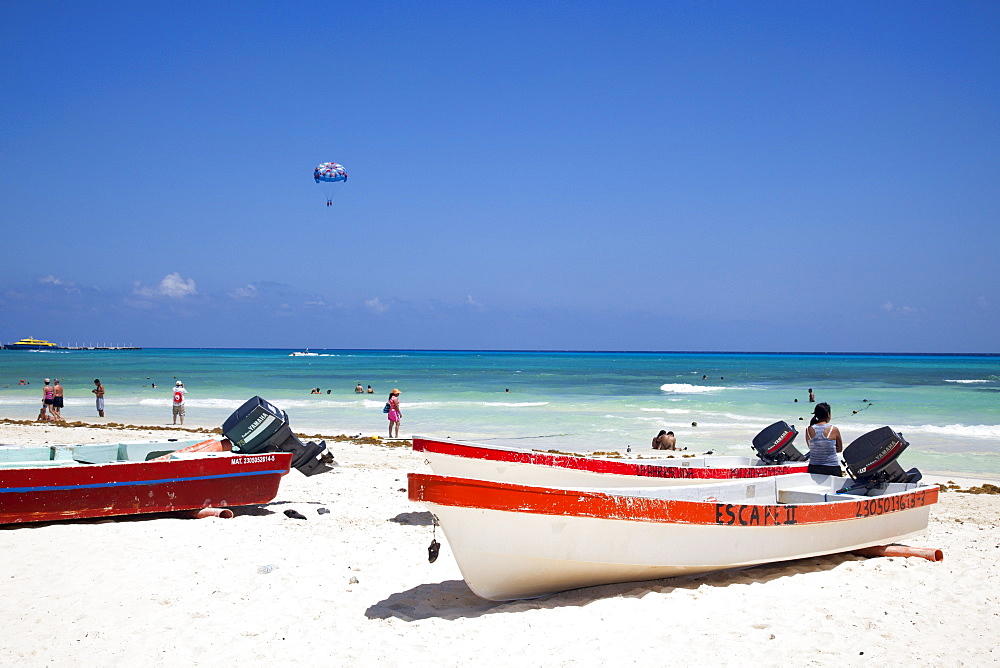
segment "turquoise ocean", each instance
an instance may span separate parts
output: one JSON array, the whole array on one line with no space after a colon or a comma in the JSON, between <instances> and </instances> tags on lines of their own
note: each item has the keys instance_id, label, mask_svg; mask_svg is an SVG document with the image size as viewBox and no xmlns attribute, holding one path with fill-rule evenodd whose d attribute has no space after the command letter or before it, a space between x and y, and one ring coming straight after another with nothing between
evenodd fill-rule
<instances>
[{"instance_id":1,"label":"turquoise ocean","mask_svg":"<svg viewBox=\"0 0 1000 668\"><path fill-rule=\"evenodd\" d=\"M912 355L586 352L517 352L325 350L314 356L290 356L291 350L216 349L147 349L138 351L0 351L0 418L35 419L45 378L60 378L66 390L65 418L98 421L91 391L95 377L106 386L106 420L131 424L169 424L171 387L180 378L187 388L186 425L216 427L245 400L258 394L287 412L294 431L310 434L387 434L387 421L382 409L390 389L400 388L403 413L401 436L448 437L573 452L614 451L651 455L650 440L661 429L672 430L690 451L748 455L752 435L775 420L787 420L803 432L811 413L807 389L813 388L817 401L828 401L847 442L869 430L889 424L911 442L901 464L931 472L1000 478L1000 355ZM354 394L358 383L375 388L375 394ZM804 450L804 435L795 441Z\"/></svg>"}]
</instances>

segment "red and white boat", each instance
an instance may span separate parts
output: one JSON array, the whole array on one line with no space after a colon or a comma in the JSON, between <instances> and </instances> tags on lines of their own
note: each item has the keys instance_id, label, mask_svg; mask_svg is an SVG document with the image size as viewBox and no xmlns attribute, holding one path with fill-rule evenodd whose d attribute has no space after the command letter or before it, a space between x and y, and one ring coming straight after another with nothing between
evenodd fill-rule
<instances>
[{"instance_id":1,"label":"red and white boat","mask_svg":"<svg viewBox=\"0 0 1000 668\"><path fill-rule=\"evenodd\" d=\"M252 397L227 419L222 429L226 439L210 439L189 444L175 440L156 442L49 446L0 446L0 524L5 524L219 508L267 503L276 497L281 479L293 466L307 476L324 472L335 464L324 442L303 444L290 430L287 414L259 397Z\"/></svg>"},{"instance_id":2,"label":"red and white boat","mask_svg":"<svg viewBox=\"0 0 1000 668\"><path fill-rule=\"evenodd\" d=\"M849 472L866 471L854 480L829 476L798 474L687 486L610 489L546 487L414 473L409 474L409 499L426 504L439 522L463 576L474 593L491 601L529 598L580 587L672 577L843 552L891 543L926 529L930 506L938 500L938 486L917 483L921 474L914 469L904 474L894 460L905 445L901 438L895 444L880 442L865 453L866 463L848 463Z\"/></svg>"},{"instance_id":3,"label":"red and white boat","mask_svg":"<svg viewBox=\"0 0 1000 668\"><path fill-rule=\"evenodd\" d=\"M501 446L419 437L413 437L413 450L423 453L433 472L440 475L505 482L525 485L603 487L664 486L703 484L713 480L744 479L807 472L807 460L792 444L797 432L785 422L778 422L764 430L753 440L757 457L714 455L697 455L680 453L635 459L593 457L549 453Z\"/></svg>"},{"instance_id":4,"label":"red and white boat","mask_svg":"<svg viewBox=\"0 0 1000 668\"><path fill-rule=\"evenodd\" d=\"M140 451L136 459L109 458L109 446L99 445L4 448L0 453L6 459L0 465L0 524L35 522L177 511L267 503L276 496L281 478L290 470L292 453L234 454L220 440L210 439L178 451L168 452L177 442L131 444L133 453ZM142 458L150 449L157 454L166 449L168 453L147 461ZM110 446L121 452L121 445Z\"/></svg>"}]
</instances>

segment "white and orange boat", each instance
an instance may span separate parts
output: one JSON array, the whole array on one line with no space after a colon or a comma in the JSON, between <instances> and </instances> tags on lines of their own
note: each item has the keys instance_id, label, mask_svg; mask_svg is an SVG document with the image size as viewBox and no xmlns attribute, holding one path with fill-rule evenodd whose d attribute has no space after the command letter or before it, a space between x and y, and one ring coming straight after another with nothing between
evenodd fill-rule
<instances>
[{"instance_id":1,"label":"white and orange boat","mask_svg":"<svg viewBox=\"0 0 1000 668\"><path fill-rule=\"evenodd\" d=\"M716 480L747 479L807 472L807 459L791 444L798 432L786 422L777 422L762 430L752 441L757 457L716 455L698 455L683 453L638 459L612 458L549 453L508 447L414 436L412 449L423 454L434 473L441 475L531 485L553 486L614 487L696 485Z\"/></svg>"},{"instance_id":2,"label":"white and orange boat","mask_svg":"<svg viewBox=\"0 0 1000 668\"><path fill-rule=\"evenodd\" d=\"M414 473L409 474L409 499L426 504L439 522L467 584L478 596L492 600L529 598L580 587L672 577L843 552L892 543L926 529L930 506L937 501L939 487L919 483L919 470L902 471L895 459L907 444L887 427L859 438L844 453L854 480L829 476L797 474L687 486L610 489L546 487Z\"/></svg>"}]
</instances>

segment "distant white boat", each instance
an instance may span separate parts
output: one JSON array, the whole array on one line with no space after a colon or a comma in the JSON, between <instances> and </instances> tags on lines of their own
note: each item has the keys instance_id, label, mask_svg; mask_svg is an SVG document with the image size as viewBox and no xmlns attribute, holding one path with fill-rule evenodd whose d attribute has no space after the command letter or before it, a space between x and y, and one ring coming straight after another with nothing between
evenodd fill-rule
<instances>
[{"instance_id":1,"label":"distant white boat","mask_svg":"<svg viewBox=\"0 0 1000 668\"><path fill-rule=\"evenodd\" d=\"M293 352L288 356L319 356L318 353L311 352L307 349L304 351L297 352Z\"/></svg>"}]
</instances>

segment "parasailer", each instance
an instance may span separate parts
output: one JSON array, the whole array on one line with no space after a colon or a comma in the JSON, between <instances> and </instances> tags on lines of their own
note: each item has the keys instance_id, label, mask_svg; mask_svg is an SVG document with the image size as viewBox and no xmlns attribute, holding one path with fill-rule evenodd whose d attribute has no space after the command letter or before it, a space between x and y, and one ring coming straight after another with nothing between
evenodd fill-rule
<instances>
[{"instance_id":1,"label":"parasailer","mask_svg":"<svg viewBox=\"0 0 1000 668\"><path fill-rule=\"evenodd\" d=\"M334 162L326 162L317 166L314 171L314 178L315 182L322 185L327 195L327 207L332 206L332 192L329 184L340 182L346 182L348 177L346 170L341 164Z\"/></svg>"}]
</instances>

